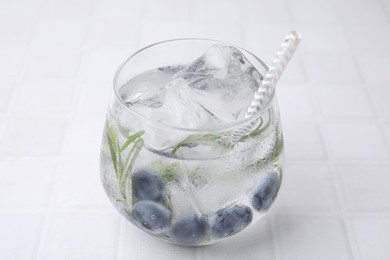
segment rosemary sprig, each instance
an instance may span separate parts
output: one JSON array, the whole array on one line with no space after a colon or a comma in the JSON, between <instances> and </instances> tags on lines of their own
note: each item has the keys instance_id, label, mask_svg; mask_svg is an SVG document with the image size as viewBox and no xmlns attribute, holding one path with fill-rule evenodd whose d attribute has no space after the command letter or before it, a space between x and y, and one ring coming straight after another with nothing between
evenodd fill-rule
<instances>
[{"instance_id":1,"label":"rosemary sprig","mask_svg":"<svg viewBox=\"0 0 390 260\"><path fill-rule=\"evenodd\" d=\"M138 132L133 135L129 136L127 140L122 146L119 151L119 152L123 152L128 146L138 138L144 134L144 131L140 131Z\"/></svg>"},{"instance_id":2,"label":"rosemary sprig","mask_svg":"<svg viewBox=\"0 0 390 260\"><path fill-rule=\"evenodd\" d=\"M199 144L215 144L219 142L217 142L221 137L223 135L219 134L207 134L205 135L191 135L187 137L183 140L174 146L171 153L174 155L175 155L179 148L187 146L188 147L195 146Z\"/></svg>"},{"instance_id":3,"label":"rosemary sprig","mask_svg":"<svg viewBox=\"0 0 390 260\"><path fill-rule=\"evenodd\" d=\"M112 160L116 174L116 177L119 178L120 173L121 175L120 164L120 151L118 141L116 137L116 135L113 129L107 125L106 128L108 130L106 130L108 141L108 143L111 155Z\"/></svg>"},{"instance_id":4,"label":"rosemary sprig","mask_svg":"<svg viewBox=\"0 0 390 260\"><path fill-rule=\"evenodd\" d=\"M128 137L125 143L120 147L117 136L113 128L111 128L107 123L106 127L106 131L108 140L108 144L117 179L119 184L121 193L126 200L128 196L126 189L127 185L126 183L133 163L135 159L138 155L143 146L144 142L141 137L144 133L144 131L140 131ZM133 144L123 161L122 154L131 144Z\"/></svg>"}]
</instances>

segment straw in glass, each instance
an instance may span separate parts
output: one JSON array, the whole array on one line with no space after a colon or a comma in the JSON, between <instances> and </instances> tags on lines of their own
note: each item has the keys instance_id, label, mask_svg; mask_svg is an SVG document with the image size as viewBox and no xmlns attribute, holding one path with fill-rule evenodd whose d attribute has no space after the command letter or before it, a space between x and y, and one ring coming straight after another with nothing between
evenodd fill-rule
<instances>
[{"instance_id":1,"label":"straw in glass","mask_svg":"<svg viewBox=\"0 0 390 260\"><path fill-rule=\"evenodd\" d=\"M244 117L244 118L248 118L252 116L262 109L266 102L270 97L274 91L275 86L293 55L301 39L301 34L296 31L290 31L286 36L284 40L276 54L269 69L260 84ZM229 137L222 138L221 142L225 143L229 143L232 145L236 144L240 138L251 133L253 129L255 129L261 121L261 119L256 119L249 122L233 132Z\"/></svg>"}]
</instances>

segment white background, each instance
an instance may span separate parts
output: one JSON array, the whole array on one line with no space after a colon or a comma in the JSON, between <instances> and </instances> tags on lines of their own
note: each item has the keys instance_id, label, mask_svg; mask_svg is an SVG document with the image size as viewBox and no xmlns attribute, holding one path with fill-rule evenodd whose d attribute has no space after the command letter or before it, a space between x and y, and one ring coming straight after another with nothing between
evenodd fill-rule
<instances>
[{"instance_id":1,"label":"white background","mask_svg":"<svg viewBox=\"0 0 390 260\"><path fill-rule=\"evenodd\" d=\"M35 259L78 259L82 260L141 259L390 259L390 20L390 1L382 0L301 0L297 1L279 0L256 1L252 0L227 1L217 0L97 0L0 0L0 260ZM98 165L98 155L105 113L111 91L111 82L116 67L136 49L157 41L182 37L204 37L230 42L248 49L269 63L286 33L293 28L303 32L303 41L277 87L286 143L286 170L281 192L270 214L252 228L228 240L212 246L197 248L184 248L163 243L140 231L122 219L108 201L100 184Z\"/></svg>"}]
</instances>

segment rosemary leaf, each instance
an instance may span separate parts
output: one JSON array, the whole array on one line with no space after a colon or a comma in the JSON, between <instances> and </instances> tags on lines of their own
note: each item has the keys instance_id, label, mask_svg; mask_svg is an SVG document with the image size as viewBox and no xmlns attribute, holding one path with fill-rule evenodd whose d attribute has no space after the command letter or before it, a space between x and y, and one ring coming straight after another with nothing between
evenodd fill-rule
<instances>
[{"instance_id":1,"label":"rosemary leaf","mask_svg":"<svg viewBox=\"0 0 390 260\"><path fill-rule=\"evenodd\" d=\"M144 131L140 131L136 133L135 134L130 136L131 137L128 137L127 141L123 144L119 151L119 152L123 152L131 143L144 134Z\"/></svg>"}]
</instances>

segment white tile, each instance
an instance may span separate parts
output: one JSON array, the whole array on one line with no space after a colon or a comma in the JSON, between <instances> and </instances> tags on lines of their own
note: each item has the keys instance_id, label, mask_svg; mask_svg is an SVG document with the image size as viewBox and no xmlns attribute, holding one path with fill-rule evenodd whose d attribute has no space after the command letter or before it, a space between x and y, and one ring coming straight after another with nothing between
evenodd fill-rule
<instances>
[{"instance_id":1,"label":"white tile","mask_svg":"<svg viewBox=\"0 0 390 260\"><path fill-rule=\"evenodd\" d=\"M77 77L80 63L81 53L81 44L51 44L47 45L42 42L36 44L33 50L29 60L26 74L29 76L62 77Z\"/></svg>"},{"instance_id":2,"label":"white tile","mask_svg":"<svg viewBox=\"0 0 390 260\"><path fill-rule=\"evenodd\" d=\"M282 119L286 118L295 117L310 117L315 114L310 98L308 90L306 88L298 87L291 87L287 86L282 88L277 89L277 96L279 103L280 107L280 111Z\"/></svg>"},{"instance_id":3,"label":"white tile","mask_svg":"<svg viewBox=\"0 0 390 260\"><path fill-rule=\"evenodd\" d=\"M25 208L44 207L48 204L53 178L56 173L56 165L53 161L49 160L25 159L1 159L0 162L0 208Z\"/></svg>"},{"instance_id":4,"label":"white tile","mask_svg":"<svg viewBox=\"0 0 390 260\"><path fill-rule=\"evenodd\" d=\"M40 118L29 116L31 117L15 117L9 118L5 126L5 132L0 140L0 154L14 156L54 156L59 154L61 147L67 120L58 118Z\"/></svg>"},{"instance_id":5,"label":"white tile","mask_svg":"<svg viewBox=\"0 0 390 260\"><path fill-rule=\"evenodd\" d=\"M304 65L308 80L315 83L317 82L326 83L356 83L361 82L361 77L358 72L356 63L350 56L346 55L340 55L330 54L326 55L322 54L315 55L311 54L309 55L305 55L303 58Z\"/></svg>"},{"instance_id":6,"label":"white tile","mask_svg":"<svg viewBox=\"0 0 390 260\"><path fill-rule=\"evenodd\" d=\"M335 158L340 159L355 159L362 160L365 162L374 160L375 161L388 160L390 157L390 153L385 144L385 139L380 129L376 124L362 122L360 123L328 123L326 128L327 128L331 146Z\"/></svg>"},{"instance_id":7,"label":"white tile","mask_svg":"<svg viewBox=\"0 0 390 260\"><path fill-rule=\"evenodd\" d=\"M310 85L319 89L340 89L344 88L349 89L364 89L364 85L363 82L359 84L353 83L342 83L338 82L330 83L325 83L318 82L314 83L311 83Z\"/></svg>"},{"instance_id":8,"label":"white tile","mask_svg":"<svg viewBox=\"0 0 390 260\"><path fill-rule=\"evenodd\" d=\"M15 86L14 80L12 80L0 79L0 114L5 113L9 104L9 101L14 90Z\"/></svg>"},{"instance_id":9,"label":"white tile","mask_svg":"<svg viewBox=\"0 0 390 260\"><path fill-rule=\"evenodd\" d=\"M172 39L183 38L188 38L192 36L190 32L190 27L191 27L189 22L182 22L178 23L172 22L165 22L147 21L141 24L141 28L139 36L139 47L144 47L151 44L158 42Z\"/></svg>"},{"instance_id":10,"label":"white tile","mask_svg":"<svg viewBox=\"0 0 390 260\"><path fill-rule=\"evenodd\" d=\"M69 0L65 1L61 0L53 0L48 2L43 7L42 14L43 12L43 18L51 20L74 20L87 19L91 12L93 0Z\"/></svg>"},{"instance_id":11,"label":"white tile","mask_svg":"<svg viewBox=\"0 0 390 260\"><path fill-rule=\"evenodd\" d=\"M193 24L193 31L194 37L201 38L216 40L225 42L238 45L240 46L242 42L241 33L241 28L239 24L235 22L215 22L211 24L202 21Z\"/></svg>"},{"instance_id":12,"label":"white tile","mask_svg":"<svg viewBox=\"0 0 390 260\"><path fill-rule=\"evenodd\" d=\"M114 19L107 18L96 20L91 23L88 33L87 38L91 46L109 44L127 44L128 48L134 48L139 37L140 28L139 21L125 22Z\"/></svg>"},{"instance_id":13,"label":"white tile","mask_svg":"<svg viewBox=\"0 0 390 260\"><path fill-rule=\"evenodd\" d=\"M363 54L376 54L389 53L390 49L388 42L390 41L390 24L385 25L358 25L350 26L346 27L345 32L350 46L352 51L354 51L357 56L361 56Z\"/></svg>"},{"instance_id":14,"label":"white tile","mask_svg":"<svg viewBox=\"0 0 390 260\"><path fill-rule=\"evenodd\" d=\"M302 58L300 54L299 55L300 52L299 49L289 62L278 83L276 84L286 84L297 83L301 83L305 82L306 77L303 65L302 64Z\"/></svg>"},{"instance_id":15,"label":"white tile","mask_svg":"<svg viewBox=\"0 0 390 260\"><path fill-rule=\"evenodd\" d=\"M346 198L348 208L351 210L370 211L390 211L390 193L388 189L388 184L390 181L390 166L364 165L360 165L344 166L342 165L337 167L340 177L343 191Z\"/></svg>"},{"instance_id":16,"label":"white tile","mask_svg":"<svg viewBox=\"0 0 390 260\"><path fill-rule=\"evenodd\" d=\"M100 211L95 211L75 212L59 212L52 215L48 224L48 228L44 234L38 258L43 260L50 259L64 259L83 260L87 259L106 260L115 259L116 244L118 232L118 218L117 214Z\"/></svg>"},{"instance_id":17,"label":"white tile","mask_svg":"<svg viewBox=\"0 0 390 260\"><path fill-rule=\"evenodd\" d=\"M270 64L282 42L285 36L291 29L289 24L280 24L276 25L272 24L268 25L249 23L242 27L242 31L244 42L243 47L257 56L267 64ZM255 13L259 10L254 9Z\"/></svg>"},{"instance_id":18,"label":"white tile","mask_svg":"<svg viewBox=\"0 0 390 260\"><path fill-rule=\"evenodd\" d=\"M142 3L142 12L141 19L144 21L173 22L177 23L186 22L189 20L190 14L194 13L194 9L190 9L190 0L184 0L180 1L172 0L165 0L163 4L158 0L143 0Z\"/></svg>"},{"instance_id":19,"label":"white tile","mask_svg":"<svg viewBox=\"0 0 390 260\"><path fill-rule=\"evenodd\" d=\"M390 73L388 73L388 62L390 58L390 55L382 54L376 55L359 55L358 59L358 65L361 71L365 81L372 83L386 83L390 82Z\"/></svg>"},{"instance_id":20,"label":"white tile","mask_svg":"<svg viewBox=\"0 0 390 260\"><path fill-rule=\"evenodd\" d=\"M194 5L194 11L192 12L193 20L197 23L202 22L209 25L209 26L213 27L214 23L239 23L239 13L238 4L234 1L213 0L215 1L196 1Z\"/></svg>"},{"instance_id":21,"label":"white tile","mask_svg":"<svg viewBox=\"0 0 390 260\"><path fill-rule=\"evenodd\" d=\"M66 154L73 156L98 156L100 152L100 146L103 134L104 120L104 116L100 116L98 117L78 117L74 119L70 132L70 137L69 141L66 145Z\"/></svg>"},{"instance_id":22,"label":"white tile","mask_svg":"<svg viewBox=\"0 0 390 260\"><path fill-rule=\"evenodd\" d=\"M1 1L0 4L0 15L3 16L13 16L16 18L25 17L29 17L29 18L38 16L40 9L40 4L41 6L43 0L19 0L17 1Z\"/></svg>"},{"instance_id":23,"label":"white tile","mask_svg":"<svg viewBox=\"0 0 390 260\"><path fill-rule=\"evenodd\" d=\"M80 87L81 89L79 96L79 99L77 113L84 115L97 115L102 116L107 112L108 106L110 100L113 96L113 90L112 81L107 81L106 83L98 81L94 82L83 83Z\"/></svg>"},{"instance_id":24,"label":"white tile","mask_svg":"<svg viewBox=\"0 0 390 260\"><path fill-rule=\"evenodd\" d=\"M389 103L390 97L390 90L389 88L385 88L379 89L380 88L376 89L370 90L372 94L373 98L373 102L375 103L375 107L376 107L379 114L386 118L390 119L390 101Z\"/></svg>"},{"instance_id":25,"label":"white tile","mask_svg":"<svg viewBox=\"0 0 390 260\"><path fill-rule=\"evenodd\" d=\"M239 1L238 3L240 10L242 14L242 19L245 25L246 23L265 24L269 25L276 24L284 24L290 22L290 16L287 5L282 1L264 1L248 0L246 1ZM280 36L283 37L283 35Z\"/></svg>"},{"instance_id":26,"label":"white tile","mask_svg":"<svg viewBox=\"0 0 390 260\"><path fill-rule=\"evenodd\" d=\"M290 4L290 8L292 15L292 21L301 24L321 24L319 25L328 24L337 24L339 21L337 14L331 2L315 2L309 1L311 2L299 2Z\"/></svg>"},{"instance_id":27,"label":"white tile","mask_svg":"<svg viewBox=\"0 0 390 260\"><path fill-rule=\"evenodd\" d=\"M12 12L11 16L7 15L0 15L0 44L6 44L11 45L15 44L19 45L20 44L25 45L30 43L32 39L33 32L36 19L36 17L30 17L24 18L20 16L16 16L16 12ZM19 8L22 9L24 8Z\"/></svg>"},{"instance_id":28,"label":"white tile","mask_svg":"<svg viewBox=\"0 0 390 260\"><path fill-rule=\"evenodd\" d=\"M327 117L362 118L372 118L374 114L372 107L368 99L367 94L363 89L359 89L355 87L349 88L321 88L317 89L317 98L319 102L323 114Z\"/></svg>"},{"instance_id":29,"label":"white tile","mask_svg":"<svg viewBox=\"0 0 390 260\"><path fill-rule=\"evenodd\" d=\"M42 113L56 115L69 113L72 104L74 89L74 80L53 78L52 79L44 78L37 79L33 78L31 79L25 79L18 90L17 97L13 103L11 110L14 113L21 115L25 115L29 113L41 114Z\"/></svg>"},{"instance_id":30,"label":"white tile","mask_svg":"<svg viewBox=\"0 0 390 260\"><path fill-rule=\"evenodd\" d=\"M343 2L352 4L356 3L369 4L374 2L377 3L381 3L382 1L383 0L343 0ZM388 1L389 0L385 0L383 1ZM334 2L336 2L335 0Z\"/></svg>"},{"instance_id":31,"label":"white tile","mask_svg":"<svg viewBox=\"0 0 390 260\"><path fill-rule=\"evenodd\" d=\"M37 26L34 36L34 40L46 44L51 44L72 43L81 44L85 38L87 26L87 20L42 20Z\"/></svg>"},{"instance_id":32,"label":"white tile","mask_svg":"<svg viewBox=\"0 0 390 260\"><path fill-rule=\"evenodd\" d=\"M24 60L26 47L22 45L21 46L11 45L0 45L0 76L14 76L18 75L21 69Z\"/></svg>"},{"instance_id":33,"label":"white tile","mask_svg":"<svg viewBox=\"0 0 390 260\"><path fill-rule=\"evenodd\" d=\"M302 51L307 52L316 52L320 53L322 52L326 52L330 53L335 52L341 53L349 51L349 46L348 41L342 28L338 25L306 25L299 27L299 31L302 33L303 37L299 47Z\"/></svg>"},{"instance_id":34,"label":"white tile","mask_svg":"<svg viewBox=\"0 0 390 260\"><path fill-rule=\"evenodd\" d=\"M97 157L92 159L67 159L63 161L60 167L60 178L57 184L55 206L58 208L76 208L80 209L84 208L112 208L101 184L99 176L100 175L99 168L99 158Z\"/></svg>"},{"instance_id":35,"label":"white tile","mask_svg":"<svg viewBox=\"0 0 390 260\"><path fill-rule=\"evenodd\" d=\"M162 241L142 231L137 227L126 220L122 218L121 230L119 239L119 243L117 255L117 259L150 259L169 260L174 259L193 260L197 259L196 254L196 247L188 247L176 246Z\"/></svg>"},{"instance_id":36,"label":"white tile","mask_svg":"<svg viewBox=\"0 0 390 260\"><path fill-rule=\"evenodd\" d=\"M388 18L384 9L382 3L373 1L364 3L355 2L352 4L345 1L335 1L335 8L340 18L340 21L345 24L350 24L355 25L359 24L364 25L373 24L375 25L380 24L384 24L388 23Z\"/></svg>"},{"instance_id":37,"label":"white tile","mask_svg":"<svg viewBox=\"0 0 390 260\"><path fill-rule=\"evenodd\" d=\"M390 232L390 218L377 218L357 218L353 219L353 224L362 259L386 259L390 257L390 250L388 237Z\"/></svg>"},{"instance_id":38,"label":"white tile","mask_svg":"<svg viewBox=\"0 0 390 260\"><path fill-rule=\"evenodd\" d=\"M257 223L249 227L244 231L238 234L233 237L207 247L202 248L203 250L204 259L226 260L231 259L275 259L273 236L271 228L271 224L268 216L265 216Z\"/></svg>"},{"instance_id":39,"label":"white tile","mask_svg":"<svg viewBox=\"0 0 390 260\"><path fill-rule=\"evenodd\" d=\"M278 248L280 249L281 259L352 259L352 258L344 228L340 219L336 218L305 217L299 216L296 217L288 216L277 218L277 234L281 244Z\"/></svg>"},{"instance_id":40,"label":"white tile","mask_svg":"<svg viewBox=\"0 0 390 260\"><path fill-rule=\"evenodd\" d=\"M287 164L283 173L283 178L281 188L274 206L275 211L287 213L304 211L307 212L320 212L337 211L338 209L337 196L332 177L331 170L327 166L319 164Z\"/></svg>"},{"instance_id":41,"label":"white tile","mask_svg":"<svg viewBox=\"0 0 390 260\"><path fill-rule=\"evenodd\" d=\"M26 212L17 213L15 212L1 212L0 215L0 254L0 258L5 260L8 259L16 260L35 259L36 255L36 250L40 236L43 219L41 215L36 213Z\"/></svg>"},{"instance_id":42,"label":"white tile","mask_svg":"<svg viewBox=\"0 0 390 260\"><path fill-rule=\"evenodd\" d=\"M135 52L135 48L128 47L122 45L114 46L111 45L107 46L102 46L98 48L91 48L85 58L86 59L84 62L86 65L85 72L85 76L88 80L92 81L97 79L104 80L104 82L110 81L112 82L115 72L121 63L125 61L129 56Z\"/></svg>"},{"instance_id":43,"label":"white tile","mask_svg":"<svg viewBox=\"0 0 390 260\"><path fill-rule=\"evenodd\" d=\"M326 159L326 154L321 135L317 124L313 123L283 121L283 132L285 144L285 152L287 160L322 160Z\"/></svg>"},{"instance_id":44,"label":"white tile","mask_svg":"<svg viewBox=\"0 0 390 260\"><path fill-rule=\"evenodd\" d=\"M131 22L135 22L140 19L141 13L141 0L134 0L130 1L126 0L118 0L114 1L110 0L102 0L97 2L95 7L92 11L94 20L106 20L104 21L114 20Z\"/></svg>"},{"instance_id":45,"label":"white tile","mask_svg":"<svg viewBox=\"0 0 390 260\"><path fill-rule=\"evenodd\" d=\"M384 127L386 129L384 130L387 136L389 144L390 142L390 121L387 121L387 122Z\"/></svg>"}]
</instances>

